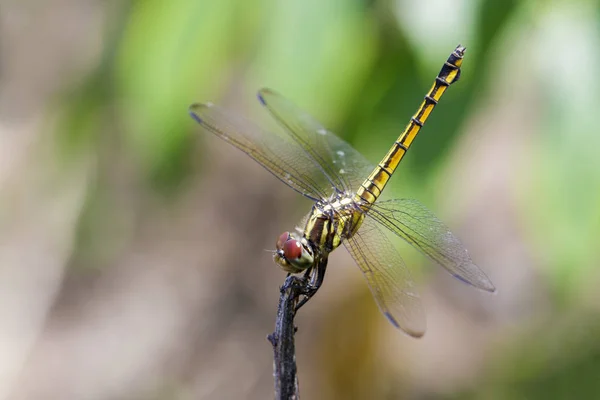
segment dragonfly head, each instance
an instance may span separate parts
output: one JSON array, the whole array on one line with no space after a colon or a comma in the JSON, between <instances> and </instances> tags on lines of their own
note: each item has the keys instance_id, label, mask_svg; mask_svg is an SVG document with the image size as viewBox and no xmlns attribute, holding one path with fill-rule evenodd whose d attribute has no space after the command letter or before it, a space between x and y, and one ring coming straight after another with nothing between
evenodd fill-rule
<instances>
[{"instance_id":1,"label":"dragonfly head","mask_svg":"<svg viewBox=\"0 0 600 400\"><path fill-rule=\"evenodd\" d=\"M276 243L276 250L274 254L274 261L285 271L291 273L298 273L303 271L312 266L314 262L314 256L312 248L305 238L299 237L295 234L290 234L290 232L285 232L279 236Z\"/></svg>"}]
</instances>

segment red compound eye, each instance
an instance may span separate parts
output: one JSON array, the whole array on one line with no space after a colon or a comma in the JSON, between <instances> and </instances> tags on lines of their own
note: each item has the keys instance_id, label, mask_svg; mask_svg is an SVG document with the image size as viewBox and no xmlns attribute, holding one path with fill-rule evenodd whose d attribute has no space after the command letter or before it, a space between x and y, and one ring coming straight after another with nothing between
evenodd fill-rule
<instances>
[{"instance_id":1,"label":"red compound eye","mask_svg":"<svg viewBox=\"0 0 600 400\"><path fill-rule=\"evenodd\" d=\"M290 235L289 232L284 232L279 236L277 240L276 245L277 250L279 250L283 249L284 244L290 239Z\"/></svg>"},{"instance_id":2,"label":"red compound eye","mask_svg":"<svg viewBox=\"0 0 600 400\"><path fill-rule=\"evenodd\" d=\"M283 248L284 257L289 260L295 260L300 258L302 254L302 246L298 240L290 239L284 243Z\"/></svg>"}]
</instances>

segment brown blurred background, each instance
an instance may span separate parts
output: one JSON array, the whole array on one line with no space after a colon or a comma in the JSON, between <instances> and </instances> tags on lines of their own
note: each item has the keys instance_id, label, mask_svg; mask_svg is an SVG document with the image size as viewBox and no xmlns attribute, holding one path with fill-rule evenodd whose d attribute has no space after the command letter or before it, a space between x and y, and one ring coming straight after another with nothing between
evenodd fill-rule
<instances>
[{"instance_id":1,"label":"brown blurred background","mask_svg":"<svg viewBox=\"0 0 600 400\"><path fill-rule=\"evenodd\" d=\"M279 287L286 275L275 267L268 252L280 232L291 229L311 206L248 158L202 130L187 116L187 105L198 100L219 103L253 119L260 118L254 94L262 86L273 87L304 108L374 161L378 161L410 118L445 59L459 42L468 47L461 81L449 90L394 178L388 196L417 198L451 227L498 288L497 295L483 294L456 281L416 252L403 247L405 260L418 278L428 319L428 332L419 341L398 333L379 313L360 274L345 249L334 252L323 288L298 315L297 351L302 398L311 399L533 399L600 398L600 307L599 284L600 190L599 125L600 6L598 1L318 0L29 1L3 0L0 4L0 399L264 399L273 397L272 350L265 336L273 330Z\"/></svg>"}]
</instances>

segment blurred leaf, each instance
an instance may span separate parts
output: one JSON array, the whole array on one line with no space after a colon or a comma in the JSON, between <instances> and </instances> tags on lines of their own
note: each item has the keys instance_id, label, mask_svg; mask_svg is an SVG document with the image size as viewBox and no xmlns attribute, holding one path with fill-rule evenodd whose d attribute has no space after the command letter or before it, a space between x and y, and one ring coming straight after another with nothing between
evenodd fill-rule
<instances>
[{"instance_id":1,"label":"blurred leaf","mask_svg":"<svg viewBox=\"0 0 600 400\"><path fill-rule=\"evenodd\" d=\"M117 74L123 101L121 105L126 111L127 130L131 145L154 177L163 182L180 179L186 169L184 160L189 159L189 143L185 138L194 122L187 116L187 107L196 100L204 101L222 87L228 77L232 54L235 1L229 0L215 2L205 1L178 0L166 2L158 0L136 1L130 15L130 21L120 48Z\"/></svg>"},{"instance_id":2,"label":"blurred leaf","mask_svg":"<svg viewBox=\"0 0 600 400\"><path fill-rule=\"evenodd\" d=\"M597 268L599 254L596 240L600 235L600 159L597 154L600 143L597 127L596 115L589 111L600 108L600 102L596 95L600 87L597 81L587 79L595 74L595 66L600 60L600 28L597 23L598 5L588 4L574 9L565 4L560 7L548 7L545 12L538 14L540 29L535 45L535 71L543 96L540 102L543 110L539 152L532 164L534 180L532 184L526 213L531 219L527 226L533 228L532 233L536 238L539 253L550 268L558 291L570 298L574 298Z\"/></svg>"},{"instance_id":3,"label":"blurred leaf","mask_svg":"<svg viewBox=\"0 0 600 400\"><path fill-rule=\"evenodd\" d=\"M372 20L364 12L363 5L358 1L349 1L339 0L324 2L317 0L290 2L276 2L270 10L270 18L262 33L265 39L252 70L253 75L249 80L252 91L261 86L272 87L304 108L329 127L345 118L350 103L359 93L363 81L373 66L376 34Z\"/></svg>"}]
</instances>

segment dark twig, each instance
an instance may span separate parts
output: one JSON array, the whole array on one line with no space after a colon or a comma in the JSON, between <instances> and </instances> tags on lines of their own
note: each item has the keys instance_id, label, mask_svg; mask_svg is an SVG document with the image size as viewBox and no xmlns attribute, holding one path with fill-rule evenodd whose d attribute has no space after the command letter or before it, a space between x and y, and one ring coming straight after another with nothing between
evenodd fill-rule
<instances>
[{"instance_id":1,"label":"dark twig","mask_svg":"<svg viewBox=\"0 0 600 400\"><path fill-rule=\"evenodd\" d=\"M299 399L299 386L297 374L294 337L296 330L294 323L294 319L296 311L296 307L300 296L306 294L309 282L306 278L302 278L291 275L286 278L282 287L279 302L275 330L268 338L273 346L274 358L275 398L278 400Z\"/></svg>"}]
</instances>

